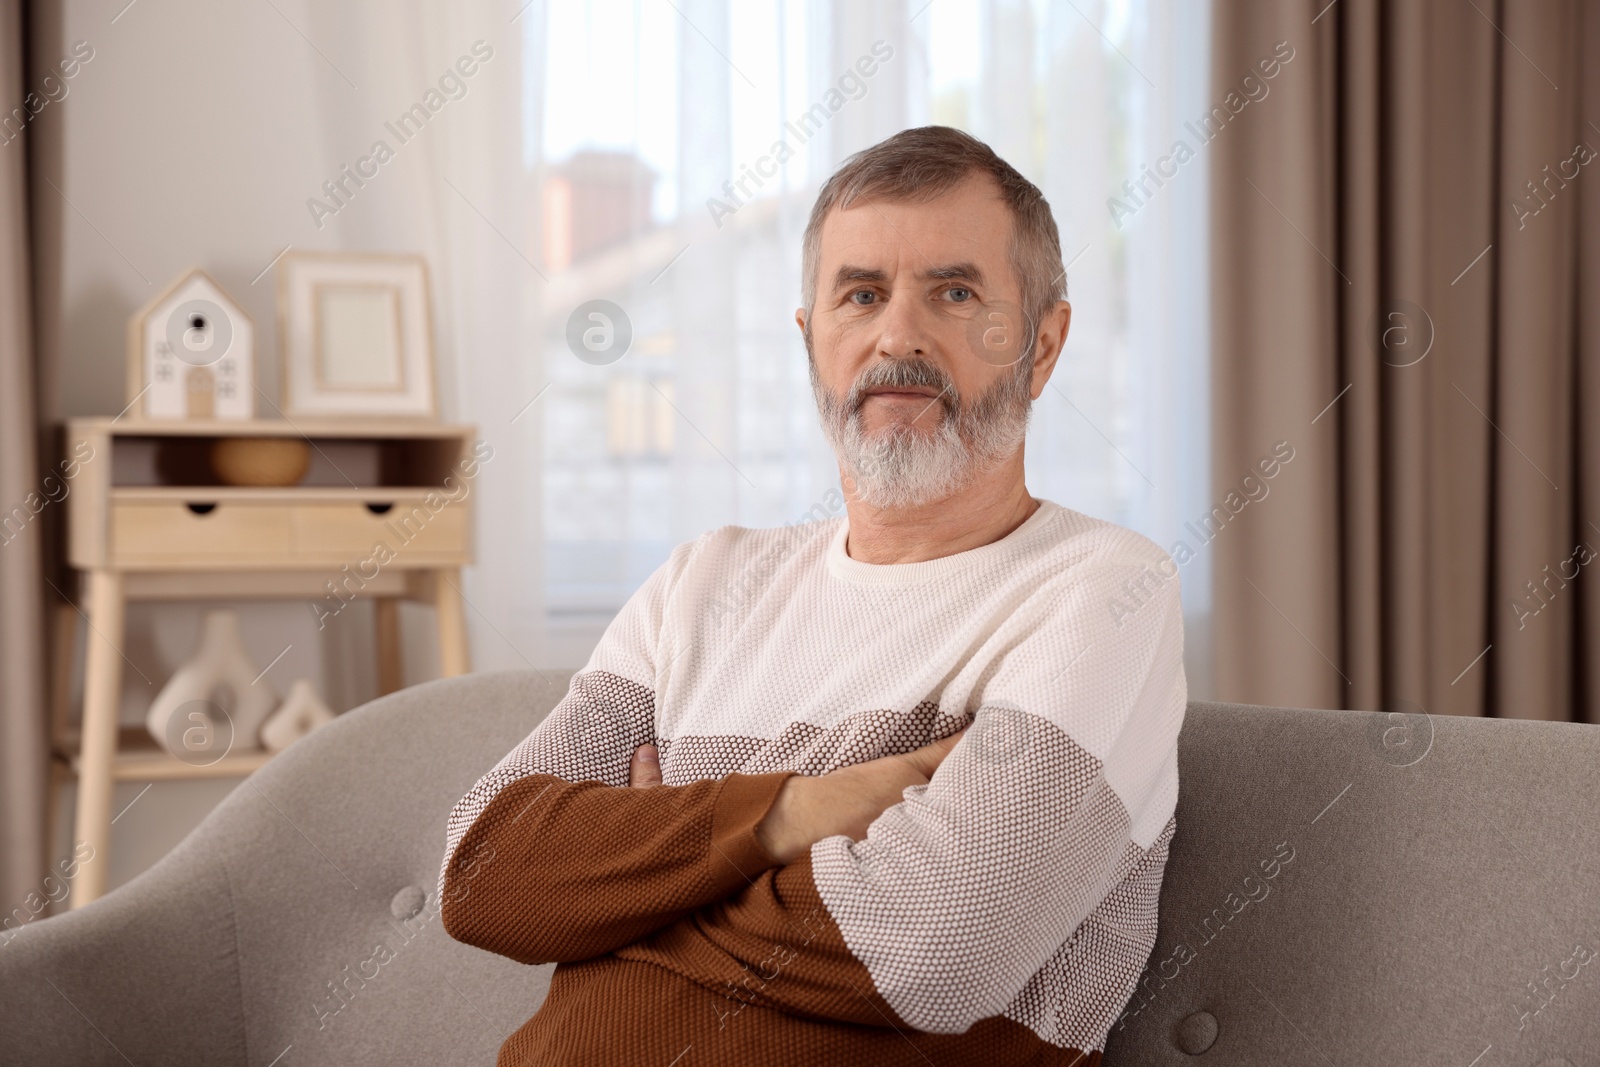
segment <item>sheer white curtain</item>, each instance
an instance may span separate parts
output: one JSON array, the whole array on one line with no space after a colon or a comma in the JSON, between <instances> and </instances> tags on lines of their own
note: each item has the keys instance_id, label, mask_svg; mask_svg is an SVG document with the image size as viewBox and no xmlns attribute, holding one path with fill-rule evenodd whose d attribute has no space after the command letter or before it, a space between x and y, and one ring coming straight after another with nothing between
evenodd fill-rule
<instances>
[{"instance_id":1,"label":"sheer white curtain","mask_svg":"<svg viewBox=\"0 0 1600 1067\"><path fill-rule=\"evenodd\" d=\"M1207 511L1204 159L1191 163L1120 219L1108 200L1170 150L1185 116L1204 113L1208 7L1160 0L888 0L867 4L845 0L584 0L524 14L524 160L540 188L538 220L549 285L530 283L528 300L544 310L537 356L550 387L530 414L538 423L543 520L484 530L482 583L494 559L514 551L542 553L547 631L535 654L550 663L579 663L619 605L676 543L720 524L777 525L808 515L838 480L814 416L802 348L791 321L799 290L799 238L818 185L846 156L908 126L938 121L973 131L1042 187L1057 213L1076 316L1064 363L1037 408L1028 447L1030 485L1038 495L1138 528L1169 547L1181 536L1183 520ZM567 341L567 315L595 298L619 305L634 330L628 354L605 366L577 359ZM1182 567L1195 656L1191 686L1204 693L1209 570L1202 556Z\"/></svg>"},{"instance_id":2,"label":"sheer white curtain","mask_svg":"<svg viewBox=\"0 0 1600 1067\"><path fill-rule=\"evenodd\" d=\"M477 38L493 42L492 78L429 140L386 213L434 262L447 412L477 422L496 450L479 487L478 563L465 582L478 667L579 664L621 603L676 544L720 524L778 525L818 513L838 475L815 419L802 345L791 322L799 291L799 239L818 185L848 155L908 126L939 122L973 131L1042 187L1057 213L1075 316L1064 362L1036 409L1027 450L1034 493L1138 529L1171 547L1187 519L1207 511L1204 157L1187 164L1126 215L1109 202L1170 151L1186 117L1204 113L1208 8L1172 0L812 0L521 0L510 4L404 5L406 17L368 24L373 77L393 79L392 92L362 91L363 98L408 100ZM632 340L621 358L580 358L569 341L569 319L595 299L620 307ZM1182 568L1190 627L1192 690L1205 692L1209 572L1203 552Z\"/></svg>"},{"instance_id":3,"label":"sheer white curtain","mask_svg":"<svg viewBox=\"0 0 1600 1067\"><path fill-rule=\"evenodd\" d=\"M540 135L542 83L527 77L524 43L543 49L540 36L527 28L545 26L544 1L470 0L441 4L418 0L370 2L350 5L311 5L289 10L310 41L342 41L330 107L316 111L329 174L377 138L388 142L395 155L351 200L362 209L341 211L317 234L318 247L410 251L425 254L430 267L441 409L447 418L474 423L494 452L473 487L477 521L477 564L463 578L477 668L536 664L544 633L540 503L541 426L530 405L547 380L537 336L548 291L534 223L538 189L523 146ZM324 631L324 666L334 699L361 692L371 658L369 628L345 625ZM404 628L410 674L427 678L434 656L431 612L408 607ZM432 90L439 90L446 101L421 130L402 143L389 125ZM441 83L465 56L474 74Z\"/></svg>"}]
</instances>

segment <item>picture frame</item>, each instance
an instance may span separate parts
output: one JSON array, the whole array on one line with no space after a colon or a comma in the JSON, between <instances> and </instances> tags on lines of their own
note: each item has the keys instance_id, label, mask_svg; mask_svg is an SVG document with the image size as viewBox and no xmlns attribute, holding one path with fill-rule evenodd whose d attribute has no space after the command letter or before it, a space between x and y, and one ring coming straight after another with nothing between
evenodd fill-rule
<instances>
[{"instance_id":1,"label":"picture frame","mask_svg":"<svg viewBox=\"0 0 1600 1067\"><path fill-rule=\"evenodd\" d=\"M283 411L285 415L438 419L428 271L424 257L409 254L291 252L281 259L278 275L278 292Z\"/></svg>"}]
</instances>

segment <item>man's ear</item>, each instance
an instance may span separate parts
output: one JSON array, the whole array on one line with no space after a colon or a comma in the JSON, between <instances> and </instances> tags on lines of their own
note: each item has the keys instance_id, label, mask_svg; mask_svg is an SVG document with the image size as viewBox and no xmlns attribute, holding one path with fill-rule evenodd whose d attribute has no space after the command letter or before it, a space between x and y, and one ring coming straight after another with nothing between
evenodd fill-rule
<instances>
[{"instance_id":1,"label":"man's ear","mask_svg":"<svg viewBox=\"0 0 1600 1067\"><path fill-rule=\"evenodd\" d=\"M1042 393L1057 364L1070 328L1071 316L1071 304L1066 301L1058 301L1041 323L1036 336L1030 388L1030 397L1036 401Z\"/></svg>"},{"instance_id":2,"label":"man's ear","mask_svg":"<svg viewBox=\"0 0 1600 1067\"><path fill-rule=\"evenodd\" d=\"M806 330L806 312L804 308L797 308L795 314L795 321L800 330L803 337Z\"/></svg>"}]
</instances>

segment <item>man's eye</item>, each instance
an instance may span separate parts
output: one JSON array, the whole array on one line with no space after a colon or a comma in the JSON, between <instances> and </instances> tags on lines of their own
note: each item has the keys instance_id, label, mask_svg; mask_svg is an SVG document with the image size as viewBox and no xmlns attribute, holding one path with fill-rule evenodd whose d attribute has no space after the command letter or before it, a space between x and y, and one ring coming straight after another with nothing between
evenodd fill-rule
<instances>
[{"instance_id":1,"label":"man's eye","mask_svg":"<svg viewBox=\"0 0 1600 1067\"><path fill-rule=\"evenodd\" d=\"M876 294L869 290L858 290L850 294L849 300L854 303L861 306L869 305L875 302L876 298Z\"/></svg>"},{"instance_id":2,"label":"man's eye","mask_svg":"<svg viewBox=\"0 0 1600 1067\"><path fill-rule=\"evenodd\" d=\"M965 302L971 299L973 295L970 289L962 287L954 287L946 291L949 299L955 302Z\"/></svg>"}]
</instances>

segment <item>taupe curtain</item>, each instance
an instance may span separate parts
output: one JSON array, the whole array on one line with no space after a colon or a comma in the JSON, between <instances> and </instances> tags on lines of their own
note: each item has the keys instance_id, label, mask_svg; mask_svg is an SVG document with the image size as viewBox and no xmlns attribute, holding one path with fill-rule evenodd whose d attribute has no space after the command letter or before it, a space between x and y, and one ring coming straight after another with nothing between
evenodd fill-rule
<instances>
[{"instance_id":1,"label":"taupe curtain","mask_svg":"<svg viewBox=\"0 0 1600 1067\"><path fill-rule=\"evenodd\" d=\"M1226 120L1212 145L1215 481L1219 500L1282 440L1295 450L1261 496L1228 517L1215 539L1217 687L1220 698L1263 703L1600 721L1600 199L1600 3L1476 0L1216 0L1213 87ZM1265 92L1241 81L1281 41L1294 50Z\"/></svg>"},{"instance_id":2,"label":"taupe curtain","mask_svg":"<svg viewBox=\"0 0 1600 1067\"><path fill-rule=\"evenodd\" d=\"M44 815L47 769L40 530L28 500L40 491L32 335L27 149L27 133L0 144L0 521L0 699L0 896L1 918L39 889L44 867ZM0 0L0 117L24 106L25 38L21 0Z\"/></svg>"}]
</instances>

